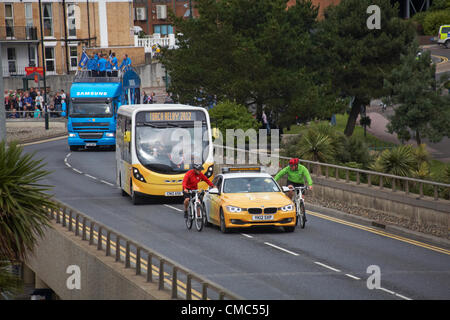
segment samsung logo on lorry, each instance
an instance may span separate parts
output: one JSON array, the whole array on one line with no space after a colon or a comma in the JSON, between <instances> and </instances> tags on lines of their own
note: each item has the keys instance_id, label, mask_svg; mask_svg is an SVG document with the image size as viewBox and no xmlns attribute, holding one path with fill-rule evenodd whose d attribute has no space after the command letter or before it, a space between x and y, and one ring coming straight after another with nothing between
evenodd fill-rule
<instances>
[{"instance_id":1,"label":"samsung logo on lorry","mask_svg":"<svg viewBox=\"0 0 450 320\"><path fill-rule=\"evenodd\" d=\"M76 96L107 96L107 92L78 92L77 91Z\"/></svg>"}]
</instances>

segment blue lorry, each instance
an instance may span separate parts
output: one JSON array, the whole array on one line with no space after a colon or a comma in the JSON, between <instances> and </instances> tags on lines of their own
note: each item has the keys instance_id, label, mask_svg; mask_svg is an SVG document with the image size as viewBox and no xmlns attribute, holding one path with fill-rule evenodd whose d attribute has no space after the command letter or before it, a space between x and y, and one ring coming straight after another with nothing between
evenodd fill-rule
<instances>
[{"instance_id":1,"label":"blue lorry","mask_svg":"<svg viewBox=\"0 0 450 320\"><path fill-rule=\"evenodd\" d=\"M75 76L70 91L70 97L67 107L67 112L68 144L71 151L76 151L81 148L100 147L108 147L114 151L116 143L115 136L117 111L120 106L126 104L135 104L140 103L140 77L133 68L129 67L122 71L114 71L108 72L103 76L99 76L88 70L79 70Z\"/></svg>"}]
</instances>

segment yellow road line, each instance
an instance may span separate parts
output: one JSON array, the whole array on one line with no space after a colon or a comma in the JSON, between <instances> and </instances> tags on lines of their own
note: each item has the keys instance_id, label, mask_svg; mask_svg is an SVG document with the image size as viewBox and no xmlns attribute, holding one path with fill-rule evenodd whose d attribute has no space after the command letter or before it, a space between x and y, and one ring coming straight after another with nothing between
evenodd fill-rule
<instances>
[{"instance_id":1,"label":"yellow road line","mask_svg":"<svg viewBox=\"0 0 450 320\"><path fill-rule=\"evenodd\" d=\"M435 65L437 65L447 62L448 62L448 58L443 56L436 55L432 55L432 56L437 57L441 59L443 60Z\"/></svg>"},{"instance_id":2,"label":"yellow road line","mask_svg":"<svg viewBox=\"0 0 450 320\"><path fill-rule=\"evenodd\" d=\"M332 217L326 215L311 211L306 211L310 214L317 217L328 220L338 223L346 225L363 230L376 234L394 239L411 244L431 250L445 254L450 255L450 250L431 245L421 242L396 235L383 231L374 228L368 227L336 218Z\"/></svg>"}]
</instances>

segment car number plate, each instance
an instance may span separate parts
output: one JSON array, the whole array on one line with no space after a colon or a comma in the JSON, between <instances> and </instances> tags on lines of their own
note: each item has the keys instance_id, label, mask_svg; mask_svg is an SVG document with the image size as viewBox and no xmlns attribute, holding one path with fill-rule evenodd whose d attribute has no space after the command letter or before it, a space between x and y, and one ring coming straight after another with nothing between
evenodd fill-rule
<instances>
[{"instance_id":1,"label":"car number plate","mask_svg":"<svg viewBox=\"0 0 450 320\"><path fill-rule=\"evenodd\" d=\"M179 191L181 192L165 192L165 196L182 196L183 194L183 192Z\"/></svg>"},{"instance_id":2,"label":"car number plate","mask_svg":"<svg viewBox=\"0 0 450 320\"><path fill-rule=\"evenodd\" d=\"M274 215L254 215L253 217L252 215L252 220L255 221L269 221L274 219Z\"/></svg>"},{"instance_id":3,"label":"car number plate","mask_svg":"<svg viewBox=\"0 0 450 320\"><path fill-rule=\"evenodd\" d=\"M86 147L95 147L96 145L96 143L86 143Z\"/></svg>"}]
</instances>

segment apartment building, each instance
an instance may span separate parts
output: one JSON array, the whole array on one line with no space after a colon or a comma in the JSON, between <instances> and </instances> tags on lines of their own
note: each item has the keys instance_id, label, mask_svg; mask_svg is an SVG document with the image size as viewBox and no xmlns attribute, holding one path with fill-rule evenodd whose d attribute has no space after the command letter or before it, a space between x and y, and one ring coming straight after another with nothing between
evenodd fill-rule
<instances>
[{"instance_id":1,"label":"apartment building","mask_svg":"<svg viewBox=\"0 0 450 320\"><path fill-rule=\"evenodd\" d=\"M66 74L76 70L83 47L93 47L101 49L116 47L134 46L133 20L134 14L132 0L1 0L0 5L0 36L3 77L25 75L25 67L32 66L42 66L41 29L39 7L41 3L41 13L42 19L46 74L51 75L57 75Z\"/></svg>"},{"instance_id":2,"label":"apartment building","mask_svg":"<svg viewBox=\"0 0 450 320\"><path fill-rule=\"evenodd\" d=\"M195 0L133 0L133 2L135 13L135 25L141 27L144 33L150 35L155 33L159 34L163 37L174 33L173 26L168 21L168 14L169 10L172 10L176 16L189 18L191 15L191 8L192 10L192 18L198 15L197 10L194 8L195 4Z\"/></svg>"}]
</instances>

